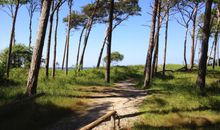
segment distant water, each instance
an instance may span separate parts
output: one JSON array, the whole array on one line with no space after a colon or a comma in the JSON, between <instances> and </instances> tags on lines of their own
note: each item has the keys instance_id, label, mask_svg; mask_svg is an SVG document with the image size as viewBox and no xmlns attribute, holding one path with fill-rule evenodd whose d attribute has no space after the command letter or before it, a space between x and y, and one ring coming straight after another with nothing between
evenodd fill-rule
<instances>
[{"instance_id":1,"label":"distant water","mask_svg":"<svg viewBox=\"0 0 220 130\"><path fill-rule=\"evenodd\" d=\"M83 67L83 70L94 68L96 67ZM75 69L75 67L68 67L69 70ZM63 68L61 67L56 67L56 69L61 70ZM65 67L64 68L65 70Z\"/></svg>"}]
</instances>

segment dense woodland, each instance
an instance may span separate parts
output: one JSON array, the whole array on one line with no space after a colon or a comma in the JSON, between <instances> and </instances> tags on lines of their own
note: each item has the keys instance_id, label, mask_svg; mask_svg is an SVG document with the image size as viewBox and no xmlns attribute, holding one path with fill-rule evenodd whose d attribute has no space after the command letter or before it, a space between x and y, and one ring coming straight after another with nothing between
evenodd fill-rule
<instances>
[{"instance_id":1,"label":"dense woodland","mask_svg":"<svg viewBox=\"0 0 220 130\"><path fill-rule=\"evenodd\" d=\"M145 53L146 60L144 65L124 66L120 66L116 64L124 59L124 55L119 52L112 51L112 37L114 37L114 30L131 17L136 16L140 16L142 10L139 4L139 0L96 0L82 7L80 11L74 9L72 5L78 1L72 0L0 0L0 10L6 13L11 17L12 23L10 36L4 36L11 38L6 49L0 51L0 118L0 129L39 129L46 128L50 129L51 125L71 115L77 120L84 119L90 111L83 109L95 106L89 103L91 99L89 97L95 97L97 93L108 93L108 89L114 89L114 84L123 81L131 80L137 90L146 90L145 96L138 109L141 121L133 121L134 125L131 126L127 125L125 129L173 129L177 128L194 129L200 128L209 129L220 129L220 59L219 55L220 3L218 0L152 0L151 5L151 12L148 12L151 18L149 41L146 41L147 49ZM169 31L169 21L174 20L183 27L185 31L184 40L180 46L183 50L184 64L180 65L167 64L167 53L169 46L168 37L174 37L168 33ZM84 61L88 43L92 28L101 24L106 24L105 36L101 44L100 49L99 56L93 58L98 60L95 68L85 69ZM24 27L29 28L29 43L21 44L17 43L15 34L17 16L19 9L24 6L27 8L29 25ZM69 54L71 41L70 42L71 33L74 29L80 31L80 35L77 45L76 59L74 68L69 69L69 60L73 60ZM57 43L59 28L59 19L63 19L63 21L66 25L65 43ZM39 11L39 18L36 38L32 37L33 16ZM62 44L64 48L62 61L57 60L57 44ZM80 125L83 121L78 124L73 122L65 127L56 126L59 129L79 129ZM59 12L63 5L68 5L68 11L65 18L59 17ZM163 64L158 63L158 52L163 52ZM195 62L196 49L199 53L199 62ZM187 54L187 44L191 44L190 54ZM164 34L164 43L160 42L161 34ZM43 58L43 49L46 49L46 56ZM57 66L58 62L61 63L61 70ZM126 92L118 94L123 97ZM104 67L100 66L102 61L104 62ZM97 116L100 112L95 109ZM86 122L84 126L93 120ZM164 46L162 51L160 45Z\"/></svg>"}]
</instances>

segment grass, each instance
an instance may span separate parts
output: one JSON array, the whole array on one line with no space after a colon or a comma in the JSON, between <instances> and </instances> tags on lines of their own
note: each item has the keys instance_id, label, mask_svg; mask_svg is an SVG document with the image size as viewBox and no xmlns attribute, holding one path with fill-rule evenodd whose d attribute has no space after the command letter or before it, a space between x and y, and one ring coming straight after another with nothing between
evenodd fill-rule
<instances>
[{"instance_id":1,"label":"grass","mask_svg":"<svg viewBox=\"0 0 220 130\"><path fill-rule=\"evenodd\" d=\"M75 116L76 118L79 117L82 112L86 113L85 108L89 105L87 99L81 98L73 98L80 96L88 96L94 93L86 91L80 91L86 89L97 87L111 87L114 82L125 79L134 74L132 67L113 67L111 75L112 79L111 84L106 84L104 80L105 72L104 68L98 69L90 69L84 70L77 74L74 70L70 70L68 75L66 76L64 72L58 69L55 79L49 78L50 79L45 78L44 73L44 69L40 70L37 93L45 93L45 96L39 97L30 101L19 104L9 106L9 104L26 98L24 95L28 71L27 69L12 69L10 75L10 79L6 80L0 84L0 129L39 129L44 128L69 115ZM6 109L11 107L15 109Z\"/></svg>"},{"instance_id":2,"label":"grass","mask_svg":"<svg viewBox=\"0 0 220 130\"><path fill-rule=\"evenodd\" d=\"M13 102L25 98L24 94L28 70L24 69L12 69L11 74L9 79L4 81L0 85L0 129L41 129L55 123L63 118L71 115L77 118L83 113L87 113L85 109L89 105L88 99L80 98L75 98L73 97L93 95L94 92L82 91L88 89L92 89L96 87L100 88L111 87L113 83L123 80L131 78L137 83L137 87L142 88L143 84L143 66L139 65L134 66L123 66L113 67L111 71L111 83L107 85L104 81L105 72L104 68L96 69L90 69L84 70L77 74L76 74L74 70L70 70L67 77L63 71L58 70L55 79L50 78L46 79L44 76L44 69L41 69L38 84L37 93L45 93L45 96L39 97L24 103L12 105L12 110L1 109ZM158 73L153 80L145 100L139 109L142 113L141 118L142 120L135 123L134 129L138 130L145 129L220 129L220 85L218 81L220 76L220 67L213 71L210 67L208 70L206 87L207 97L200 96L199 90L196 86L195 83L197 75L197 70L193 70L192 72L187 72L175 71L182 67L181 65L168 65L166 68L175 72L168 71L165 77Z\"/></svg>"},{"instance_id":3,"label":"grass","mask_svg":"<svg viewBox=\"0 0 220 130\"><path fill-rule=\"evenodd\" d=\"M77 117L82 110L84 110L87 105L86 99L80 98L72 98L76 96L90 95L90 92L81 92L80 89L84 87L92 87L97 85L104 86L104 80L102 79L102 75L98 75L99 72L94 70L88 70L82 71L78 77L72 69L67 77L61 70L57 70L57 75L55 79L50 78L46 79L44 76L44 69L41 70L40 73L37 91L37 93L45 93L46 95L35 99L30 101L19 104L12 105L10 106L16 109L12 109L8 110L3 108L8 108L9 104L22 99L26 98L24 95L27 76L29 70L23 69L13 69L10 74L10 78L6 81L0 85L0 129L40 129L52 124L61 119L67 116L73 115Z\"/></svg>"},{"instance_id":4,"label":"grass","mask_svg":"<svg viewBox=\"0 0 220 130\"><path fill-rule=\"evenodd\" d=\"M220 129L220 83L218 82L220 75L220 67L215 70L211 70L211 68L208 69L206 87L207 96L201 96L199 89L196 87L195 83L197 76L197 71L195 70L191 72L180 72L176 71L173 73L168 71L165 78L161 74L157 74L153 81L151 86L148 90L148 95L139 110L144 113L141 117L142 120L136 123L135 127L133 129L137 130L152 129L152 130L159 129L157 130L164 129ZM177 69L176 65L172 66L172 65L167 68L173 68Z\"/></svg>"}]
</instances>

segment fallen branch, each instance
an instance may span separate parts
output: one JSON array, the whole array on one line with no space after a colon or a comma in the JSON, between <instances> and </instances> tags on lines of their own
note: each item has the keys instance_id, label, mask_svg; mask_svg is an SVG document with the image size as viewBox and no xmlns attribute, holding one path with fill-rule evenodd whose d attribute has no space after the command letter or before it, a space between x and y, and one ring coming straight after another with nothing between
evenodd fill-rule
<instances>
[{"instance_id":1,"label":"fallen branch","mask_svg":"<svg viewBox=\"0 0 220 130\"><path fill-rule=\"evenodd\" d=\"M103 122L112 117L114 125L113 128L115 128L115 117L117 116L117 112L116 111L112 111L108 113L99 118L93 122L81 128L80 130L90 130L96 127L102 123ZM120 120L118 117L119 122L118 123L119 128L120 127L119 124L120 124Z\"/></svg>"}]
</instances>

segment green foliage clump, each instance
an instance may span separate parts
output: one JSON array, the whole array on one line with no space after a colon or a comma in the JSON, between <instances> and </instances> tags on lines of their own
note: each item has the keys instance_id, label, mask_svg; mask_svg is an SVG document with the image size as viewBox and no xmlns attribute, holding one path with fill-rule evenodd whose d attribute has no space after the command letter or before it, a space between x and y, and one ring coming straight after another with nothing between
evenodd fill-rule
<instances>
[{"instance_id":1,"label":"green foliage clump","mask_svg":"<svg viewBox=\"0 0 220 130\"><path fill-rule=\"evenodd\" d=\"M2 82L5 76L5 68L4 64L0 63L0 82Z\"/></svg>"},{"instance_id":2,"label":"green foliage clump","mask_svg":"<svg viewBox=\"0 0 220 130\"><path fill-rule=\"evenodd\" d=\"M117 52L112 52L111 55L111 63L115 63L116 64L118 62L123 60L124 59L124 55L119 53L120 52L115 51ZM107 56L103 58L103 59L106 64L107 61Z\"/></svg>"},{"instance_id":3,"label":"green foliage clump","mask_svg":"<svg viewBox=\"0 0 220 130\"><path fill-rule=\"evenodd\" d=\"M114 6L114 20L118 22L119 21L123 20L124 19L128 19L125 17L129 16L140 15L141 8L140 7L138 4L139 0L117 0L119 1L115 1ZM95 21L99 23L106 23L108 20L109 11L110 3L105 1L106 0L100 0L98 5L97 5L98 7L95 13ZM91 17L97 3L95 2L93 3L92 3L82 7L83 8L82 12L89 17Z\"/></svg>"},{"instance_id":4,"label":"green foliage clump","mask_svg":"<svg viewBox=\"0 0 220 130\"><path fill-rule=\"evenodd\" d=\"M32 53L32 48L30 48L26 46L23 44L17 44L12 47L11 58L11 64L10 64L12 68L21 67L29 67L31 61ZM4 49L0 54L0 63L4 65L6 65L8 56L8 48Z\"/></svg>"},{"instance_id":5,"label":"green foliage clump","mask_svg":"<svg viewBox=\"0 0 220 130\"><path fill-rule=\"evenodd\" d=\"M74 11L71 13L71 17L69 16L68 16L64 18L63 17L63 22L66 23L68 23L68 18L70 17L71 18L70 21L70 28L73 29L78 29L82 26L85 26L87 22L87 17L83 14L76 11Z\"/></svg>"}]
</instances>

